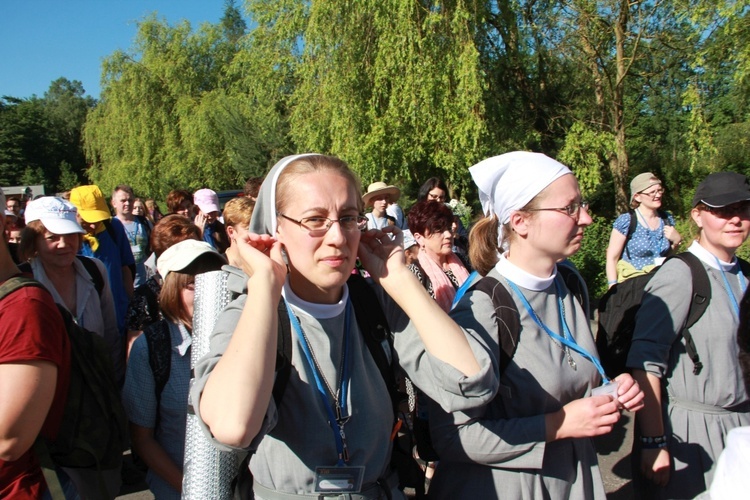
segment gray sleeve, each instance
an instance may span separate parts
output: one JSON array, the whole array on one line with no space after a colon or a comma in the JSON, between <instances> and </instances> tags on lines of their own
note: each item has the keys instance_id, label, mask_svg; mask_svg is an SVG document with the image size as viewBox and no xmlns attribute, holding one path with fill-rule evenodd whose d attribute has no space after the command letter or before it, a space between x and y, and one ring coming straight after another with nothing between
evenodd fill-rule
<instances>
[{"instance_id":1,"label":"gray sleeve","mask_svg":"<svg viewBox=\"0 0 750 500\"><path fill-rule=\"evenodd\" d=\"M398 305L390 299L381 287L376 288L394 338L395 357L398 363L415 385L447 411L458 411L483 405L490 401L497 391L498 383L493 367L495 364L485 344L470 332L464 330L472 350L481 368L479 372L472 376L466 376L451 365L436 358L427 351L413 323Z\"/></svg>"},{"instance_id":2,"label":"gray sleeve","mask_svg":"<svg viewBox=\"0 0 750 500\"><path fill-rule=\"evenodd\" d=\"M637 314L631 347L627 359L627 367L643 370L660 378L664 377L668 368L671 348L685 324L691 303L692 287L692 278L690 269L687 264L677 259L672 259L662 265L645 286L642 302Z\"/></svg>"},{"instance_id":3,"label":"gray sleeve","mask_svg":"<svg viewBox=\"0 0 750 500\"><path fill-rule=\"evenodd\" d=\"M443 415L430 411L431 430L436 450L453 460L493 465L502 464L503 468L524 468L541 469L546 445L545 418L543 414L526 417L514 417L506 418L488 416L494 412L485 406L462 413ZM452 312L452 316L464 329L467 335L479 342L491 353L499 352L495 309L491 299L486 293L479 291L470 291ZM490 357L492 375L499 385L499 361L494 354ZM497 398L502 398L503 387L499 387Z\"/></svg>"},{"instance_id":4,"label":"gray sleeve","mask_svg":"<svg viewBox=\"0 0 750 500\"><path fill-rule=\"evenodd\" d=\"M228 346L235 328L238 323L248 296L243 294L229 304L220 314L210 338L209 352L199 360L194 369L194 378L191 382L190 393L190 400L199 424L205 435L218 450L229 451L238 449L222 443L215 439L200 415L200 397L210 375ZM263 437L276 425L277 417L276 407L272 397L260 431L246 450L253 452L257 449ZM240 393L235 397L243 397Z\"/></svg>"},{"instance_id":5,"label":"gray sleeve","mask_svg":"<svg viewBox=\"0 0 750 500\"><path fill-rule=\"evenodd\" d=\"M430 411L431 434L434 446L439 455L449 457L451 461L497 466L509 469L542 469L546 445L545 414L512 418L482 418L485 407L464 414L444 415L438 416L435 411ZM455 421L466 419L463 423Z\"/></svg>"}]
</instances>

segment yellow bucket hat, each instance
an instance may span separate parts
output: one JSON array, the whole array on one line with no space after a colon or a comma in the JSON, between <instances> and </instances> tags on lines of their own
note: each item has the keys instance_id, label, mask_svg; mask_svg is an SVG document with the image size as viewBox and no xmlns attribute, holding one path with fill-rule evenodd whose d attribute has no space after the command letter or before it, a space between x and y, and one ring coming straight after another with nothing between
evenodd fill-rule
<instances>
[{"instance_id":1,"label":"yellow bucket hat","mask_svg":"<svg viewBox=\"0 0 750 500\"><path fill-rule=\"evenodd\" d=\"M77 187L71 190L70 197L70 202L77 207L78 212L83 220L87 222L92 223L111 219L111 215L105 198L99 187L95 185L87 185Z\"/></svg>"}]
</instances>

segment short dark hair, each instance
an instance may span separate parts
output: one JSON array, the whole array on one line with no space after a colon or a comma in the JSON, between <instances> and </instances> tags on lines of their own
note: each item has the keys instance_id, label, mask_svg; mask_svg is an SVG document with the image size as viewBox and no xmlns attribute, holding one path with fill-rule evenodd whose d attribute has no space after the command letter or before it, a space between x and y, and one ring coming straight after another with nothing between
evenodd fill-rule
<instances>
[{"instance_id":1,"label":"short dark hair","mask_svg":"<svg viewBox=\"0 0 750 500\"><path fill-rule=\"evenodd\" d=\"M425 230L429 230L431 234L438 233L446 230L450 230L454 219L451 209L442 202L431 200L425 200L417 203L412 207L408 214L408 225L412 233L418 233L424 236Z\"/></svg>"},{"instance_id":2,"label":"short dark hair","mask_svg":"<svg viewBox=\"0 0 750 500\"><path fill-rule=\"evenodd\" d=\"M246 182L243 189L245 195L253 198L257 198L264 178L262 177L250 177Z\"/></svg>"},{"instance_id":3,"label":"short dark hair","mask_svg":"<svg viewBox=\"0 0 750 500\"><path fill-rule=\"evenodd\" d=\"M189 239L200 240L201 238L200 229L187 217L177 214L174 214L163 217L153 228L150 240L150 246L152 250L158 258L167 248L181 241Z\"/></svg>"},{"instance_id":4,"label":"short dark hair","mask_svg":"<svg viewBox=\"0 0 750 500\"><path fill-rule=\"evenodd\" d=\"M170 191L167 197L166 202L169 213L176 213L179 209L181 204L186 200L190 201L191 205L193 202L193 195L186 190L177 189Z\"/></svg>"}]
</instances>

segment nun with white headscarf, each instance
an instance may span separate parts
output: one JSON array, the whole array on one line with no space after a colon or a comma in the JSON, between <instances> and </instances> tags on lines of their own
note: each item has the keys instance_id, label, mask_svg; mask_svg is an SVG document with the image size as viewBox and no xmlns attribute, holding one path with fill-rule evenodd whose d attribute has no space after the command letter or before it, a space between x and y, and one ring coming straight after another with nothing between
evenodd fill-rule
<instances>
[{"instance_id":1,"label":"nun with white headscarf","mask_svg":"<svg viewBox=\"0 0 750 500\"><path fill-rule=\"evenodd\" d=\"M539 153L514 152L487 159L470 168L486 217L477 223L470 234L471 263L480 274L494 278L507 290L519 313L520 327L517 348L509 366L494 366L500 388L494 399L480 409L447 413L434 404L430 406L431 435L441 460L430 489L431 498L573 498L577 499L606 498L592 437L608 433L620 417L620 408L635 411L642 407L643 394L630 375L622 375L606 386L612 395L591 395L606 379L596 358L596 349L587 314L558 275L558 263L574 254L580 247L585 227L592 223L574 175L566 166ZM498 353L499 338L494 306L488 294L470 288L450 315L472 337L482 339L490 349Z\"/></svg>"}]
</instances>

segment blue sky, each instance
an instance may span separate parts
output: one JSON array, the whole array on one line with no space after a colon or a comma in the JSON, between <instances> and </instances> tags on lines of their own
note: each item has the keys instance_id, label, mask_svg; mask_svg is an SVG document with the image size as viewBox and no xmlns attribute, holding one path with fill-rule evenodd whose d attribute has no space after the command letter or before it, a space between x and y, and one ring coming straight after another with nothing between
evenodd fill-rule
<instances>
[{"instance_id":1,"label":"blue sky","mask_svg":"<svg viewBox=\"0 0 750 500\"><path fill-rule=\"evenodd\" d=\"M118 49L129 50L136 35L136 22L155 12L172 26L186 18L194 29L204 22L217 23L223 15L225 0L1 0L0 5L0 96L26 98L36 95L42 98L52 81L60 77L81 81L87 94L98 99L100 91L101 60ZM236 4L242 11L242 2L238 0Z\"/></svg>"}]
</instances>

